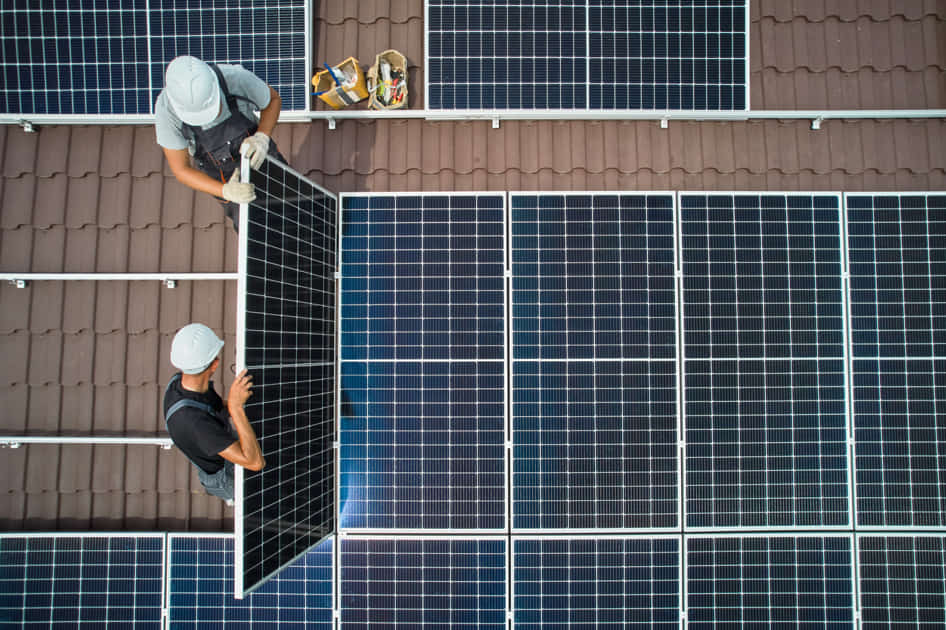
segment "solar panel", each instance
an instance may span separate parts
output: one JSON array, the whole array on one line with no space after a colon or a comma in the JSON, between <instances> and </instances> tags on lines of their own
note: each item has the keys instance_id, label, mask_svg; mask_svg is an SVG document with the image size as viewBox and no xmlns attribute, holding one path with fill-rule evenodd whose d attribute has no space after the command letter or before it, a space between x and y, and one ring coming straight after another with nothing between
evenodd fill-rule
<instances>
[{"instance_id":1,"label":"solar panel","mask_svg":"<svg viewBox=\"0 0 946 630\"><path fill-rule=\"evenodd\" d=\"M164 81L164 69L174 56L190 54L210 62L240 63L257 74L280 92L284 110L306 110L306 40L305 3L301 0L254 0L250 3L231 0L118 0L80 3L56 2L51 6L20 2L0 12L0 44L4 53L0 59L0 114L122 115L149 114Z\"/></svg>"},{"instance_id":2,"label":"solar panel","mask_svg":"<svg viewBox=\"0 0 946 630\"><path fill-rule=\"evenodd\" d=\"M647 0L589 0L589 101L591 109L747 110L747 3L743 0L716 0L696 2L671 2Z\"/></svg>"},{"instance_id":3,"label":"solar panel","mask_svg":"<svg viewBox=\"0 0 946 630\"><path fill-rule=\"evenodd\" d=\"M852 548L850 536L824 537L758 537L687 538L687 621L690 627L707 628L726 628L752 626L775 628L817 627L822 628L851 628L853 623L853 589Z\"/></svg>"},{"instance_id":4,"label":"solar panel","mask_svg":"<svg viewBox=\"0 0 946 630\"><path fill-rule=\"evenodd\" d=\"M915 195L846 195L850 284L851 338L858 524L863 525L912 526L946 526L946 464L941 453L946 452L946 438L941 427L942 410L946 404L946 195Z\"/></svg>"},{"instance_id":5,"label":"solar panel","mask_svg":"<svg viewBox=\"0 0 946 630\"><path fill-rule=\"evenodd\" d=\"M168 539L168 610L169 628L242 628L275 627L292 629L321 628L328 630L334 627L332 618L333 602L333 539L328 539L309 551L278 575L261 587L250 597L241 601L233 598L234 589L232 568L234 563L234 544L232 536L172 535Z\"/></svg>"},{"instance_id":6,"label":"solar panel","mask_svg":"<svg viewBox=\"0 0 946 630\"><path fill-rule=\"evenodd\" d=\"M680 195L683 292L687 524L692 527L842 526L849 522L847 446L841 276L840 204L837 196L791 195Z\"/></svg>"},{"instance_id":7,"label":"solar panel","mask_svg":"<svg viewBox=\"0 0 946 630\"><path fill-rule=\"evenodd\" d=\"M505 523L505 379L504 198L500 194L460 194L452 195L344 195L342 231L341 438L341 527L360 529L502 529Z\"/></svg>"},{"instance_id":8,"label":"solar panel","mask_svg":"<svg viewBox=\"0 0 946 630\"><path fill-rule=\"evenodd\" d=\"M369 628L373 630L401 627L506 629L506 538L476 539L451 538L431 539L361 539L346 537L340 541L341 582L341 625L347 629Z\"/></svg>"},{"instance_id":9,"label":"solar panel","mask_svg":"<svg viewBox=\"0 0 946 630\"><path fill-rule=\"evenodd\" d=\"M337 198L280 163L268 158L259 169L251 172L250 179L256 188L257 200L241 211L237 331L237 365L246 367L253 378L253 394L244 408L257 435L267 466L258 472L236 469L236 519L237 596L254 588L335 530L335 284L337 229Z\"/></svg>"},{"instance_id":10,"label":"solar panel","mask_svg":"<svg viewBox=\"0 0 946 630\"><path fill-rule=\"evenodd\" d=\"M515 627L566 627L679 629L680 625L681 576L679 538L635 539L598 538L594 539L514 539L513 544L513 603Z\"/></svg>"},{"instance_id":11,"label":"solar panel","mask_svg":"<svg viewBox=\"0 0 946 630\"><path fill-rule=\"evenodd\" d=\"M93 535L77 536L34 536L0 535L0 620L26 628L89 627L147 629L159 630L162 626L164 551L164 535L120 536Z\"/></svg>"},{"instance_id":12,"label":"solar panel","mask_svg":"<svg viewBox=\"0 0 946 630\"><path fill-rule=\"evenodd\" d=\"M860 580L860 609L863 627L878 628L933 628L946 626L946 586L944 543L943 536L895 536L861 535L857 537Z\"/></svg>"},{"instance_id":13,"label":"solar panel","mask_svg":"<svg viewBox=\"0 0 946 630\"><path fill-rule=\"evenodd\" d=\"M511 195L513 342L514 359L676 359L675 269L674 256L674 199L672 194L516 194Z\"/></svg>"},{"instance_id":14,"label":"solar panel","mask_svg":"<svg viewBox=\"0 0 946 630\"><path fill-rule=\"evenodd\" d=\"M429 0L426 15L427 92L425 102L433 110L747 110L747 3L743 0L722 0L694 3L674 3L633 0L567 0L556 2L514 2L472 3L461 0Z\"/></svg>"}]
</instances>

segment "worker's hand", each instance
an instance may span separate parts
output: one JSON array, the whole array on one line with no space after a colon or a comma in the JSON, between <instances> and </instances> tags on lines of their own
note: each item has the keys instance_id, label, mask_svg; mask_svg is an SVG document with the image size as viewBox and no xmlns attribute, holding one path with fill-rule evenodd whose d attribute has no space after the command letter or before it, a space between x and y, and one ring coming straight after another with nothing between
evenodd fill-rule
<instances>
[{"instance_id":1,"label":"worker's hand","mask_svg":"<svg viewBox=\"0 0 946 630\"><path fill-rule=\"evenodd\" d=\"M270 138L267 134L258 131L252 136L246 138L241 145L241 154L250 159L250 167L257 170L264 160L267 154L270 142Z\"/></svg>"},{"instance_id":2,"label":"worker's hand","mask_svg":"<svg viewBox=\"0 0 946 630\"><path fill-rule=\"evenodd\" d=\"M239 181L239 169L236 169L228 182L223 184L222 191L223 198L234 203L242 204L252 202L256 197L254 187L252 183L243 183Z\"/></svg>"},{"instance_id":3,"label":"worker's hand","mask_svg":"<svg viewBox=\"0 0 946 630\"><path fill-rule=\"evenodd\" d=\"M237 407L242 407L246 401L252 394L252 376L248 374L246 368L237 375L228 392L228 408L232 410Z\"/></svg>"}]
</instances>

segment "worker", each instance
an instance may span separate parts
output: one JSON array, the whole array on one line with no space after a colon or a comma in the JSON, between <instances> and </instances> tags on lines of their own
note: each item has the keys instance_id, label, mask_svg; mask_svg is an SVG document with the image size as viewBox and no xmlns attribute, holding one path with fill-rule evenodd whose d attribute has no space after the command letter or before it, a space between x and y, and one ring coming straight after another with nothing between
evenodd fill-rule
<instances>
[{"instance_id":1,"label":"worker","mask_svg":"<svg viewBox=\"0 0 946 630\"><path fill-rule=\"evenodd\" d=\"M179 329L172 342L170 356L171 364L180 371L172 377L165 391L163 405L166 427L174 443L196 467L200 481L209 494L222 498L232 506L234 493L234 463L256 472L266 466L257 438L244 410L244 404L252 393L252 379L245 369L239 373L229 389L226 406L215 390L211 378L220 365L220 353L224 343L209 327L199 323L192 323Z\"/></svg>"},{"instance_id":2,"label":"worker","mask_svg":"<svg viewBox=\"0 0 946 630\"><path fill-rule=\"evenodd\" d=\"M270 136L280 114L281 102L279 94L256 75L239 65L212 65L191 56L180 56L170 62L165 72L165 87L158 96L155 106L155 126L157 143L162 147L168 163L177 180L193 189L211 194L220 200L235 229L239 226L239 204L254 201L255 192L252 184L239 182L240 153L246 153L252 169L258 169L268 154L282 162L286 162ZM258 120L254 110L260 111Z\"/></svg>"}]
</instances>

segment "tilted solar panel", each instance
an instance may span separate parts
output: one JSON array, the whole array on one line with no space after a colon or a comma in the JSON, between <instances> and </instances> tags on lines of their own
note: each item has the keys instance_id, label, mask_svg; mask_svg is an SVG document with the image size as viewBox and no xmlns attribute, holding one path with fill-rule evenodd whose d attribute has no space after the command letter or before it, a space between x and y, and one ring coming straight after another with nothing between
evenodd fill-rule
<instances>
[{"instance_id":1,"label":"tilted solar panel","mask_svg":"<svg viewBox=\"0 0 946 630\"><path fill-rule=\"evenodd\" d=\"M0 626L9 624L22 628L73 628L86 627L160 630L162 626L164 552L164 536L160 534L135 536L127 535L0 535Z\"/></svg>"},{"instance_id":2,"label":"tilted solar panel","mask_svg":"<svg viewBox=\"0 0 946 630\"><path fill-rule=\"evenodd\" d=\"M680 195L683 298L687 524L691 527L808 526L840 526L849 523L849 504L844 362L840 199L835 195L684 194Z\"/></svg>"},{"instance_id":3,"label":"tilted solar panel","mask_svg":"<svg viewBox=\"0 0 946 630\"><path fill-rule=\"evenodd\" d=\"M858 525L925 527L946 525L946 440L941 419L946 405L946 195L846 194L847 212L854 424Z\"/></svg>"},{"instance_id":4,"label":"tilted solar panel","mask_svg":"<svg viewBox=\"0 0 946 630\"><path fill-rule=\"evenodd\" d=\"M246 368L253 378L253 394L246 404L246 413L255 431L267 465L262 471L254 472L238 468L236 478L236 521L237 595L242 595L335 531L335 286L337 227L337 198L282 164L268 157L259 170L251 171L250 179L256 188L257 200L241 209L237 331L237 365Z\"/></svg>"},{"instance_id":5,"label":"tilted solar panel","mask_svg":"<svg viewBox=\"0 0 946 630\"><path fill-rule=\"evenodd\" d=\"M159 91L163 88L165 67L175 56L189 54L209 62L240 63L274 87L281 94L283 110L306 110L306 9L304 0L92 0L80 3L59 1L39 3L18 1L0 11L0 114L40 114L77 116L150 114Z\"/></svg>"}]
</instances>

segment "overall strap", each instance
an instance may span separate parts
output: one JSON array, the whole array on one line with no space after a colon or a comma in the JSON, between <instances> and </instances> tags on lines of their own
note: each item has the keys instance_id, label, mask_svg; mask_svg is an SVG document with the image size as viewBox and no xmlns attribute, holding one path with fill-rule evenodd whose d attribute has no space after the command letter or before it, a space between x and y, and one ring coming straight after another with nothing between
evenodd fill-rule
<instances>
[{"instance_id":1,"label":"overall strap","mask_svg":"<svg viewBox=\"0 0 946 630\"><path fill-rule=\"evenodd\" d=\"M182 398L176 402L170 407L165 415L165 419L166 429L168 420L179 410L186 407L195 408L205 412L210 415L215 416L218 414L213 407L208 404L186 398ZM174 383L181 380L181 373L176 373L171 379L166 387L164 395L166 397Z\"/></svg>"}]
</instances>

